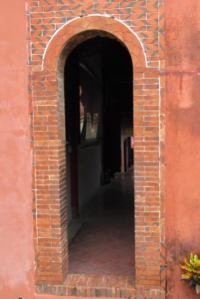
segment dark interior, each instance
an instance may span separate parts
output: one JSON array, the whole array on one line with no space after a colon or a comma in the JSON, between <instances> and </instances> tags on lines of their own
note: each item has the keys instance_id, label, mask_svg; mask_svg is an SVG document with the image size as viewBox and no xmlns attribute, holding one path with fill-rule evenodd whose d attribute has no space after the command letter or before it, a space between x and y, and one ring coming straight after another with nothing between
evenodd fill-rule
<instances>
[{"instance_id":1,"label":"dark interior","mask_svg":"<svg viewBox=\"0 0 200 299\"><path fill-rule=\"evenodd\" d=\"M80 125L79 120L80 116L79 97L80 99L79 90L81 73L84 72L88 77L92 77L93 81L91 85L95 82L97 87L98 85L99 95L95 95L100 103L99 112L100 121L99 126L99 130L96 142L102 141L102 183L105 175L109 171L112 178L116 172L121 172L121 152L120 145L121 125L122 121L129 123L130 128L133 122L133 83L133 75L131 58L126 48L115 39L98 37L87 40L82 43L72 52L67 60L65 71L65 80L66 108L67 130L66 139L72 145L82 144L82 146L89 146L94 143L94 139L81 138L79 129ZM88 97L93 92L88 88ZM133 164L133 160L129 165Z\"/></svg>"},{"instance_id":2,"label":"dark interior","mask_svg":"<svg viewBox=\"0 0 200 299\"><path fill-rule=\"evenodd\" d=\"M97 36L82 43L72 51L67 60L65 70L66 142L67 169L68 179L67 183L68 211L69 230L74 231L69 233L71 258L72 271L76 272L74 266L75 243L79 238L84 239L83 246L89 252L94 249L88 241L88 230L93 239L105 229L105 224L108 220L110 224L110 234L119 236L123 230L133 231L133 151L131 139L133 135L133 74L131 58L126 48L115 39ZM129 250L133 245L133 235L131 233L125 250ZM106 264L108 273L112 273L109 267L114 266ZM78 268L83 272L81 260ZM114 243L121 240L112 237ZM109 252L109 241L105 250ZM123 267L118 271L126 271ZM117 259L112 262L117 265ZM87 274L89 268L85 266ZM106 242L100 239L99 243ZM75 259L76 263L78 259L76 255ZM106 261L105 255L102 260Z\"/></svg>"}]
</instances>

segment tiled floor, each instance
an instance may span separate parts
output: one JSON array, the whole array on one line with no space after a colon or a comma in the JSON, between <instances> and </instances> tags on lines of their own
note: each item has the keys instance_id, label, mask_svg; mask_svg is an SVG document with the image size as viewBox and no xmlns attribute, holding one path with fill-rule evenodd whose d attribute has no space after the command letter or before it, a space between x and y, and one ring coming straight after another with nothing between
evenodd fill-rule
<instances>
[{"instance_id":1,"label":"tiled floor","mask_svg":"<svg viewBox=\"0 0 200 299\"><path fill-rule=\"evenodd\" d=\"M76 274L85 274L134 276L134 241L133 202L133 182L131 173L123 176L120 175L109 184L102 187L97 193L93 199L90 207L88 215L80 230L72 242L69 249L69 272Z\"/></svg>"}]
</instances>

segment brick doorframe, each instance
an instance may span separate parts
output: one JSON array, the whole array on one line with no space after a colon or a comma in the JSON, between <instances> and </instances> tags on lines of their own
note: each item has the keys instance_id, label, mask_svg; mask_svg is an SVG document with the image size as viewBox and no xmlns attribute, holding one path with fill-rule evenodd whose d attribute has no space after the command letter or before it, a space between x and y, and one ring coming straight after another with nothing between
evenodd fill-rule
<instances>
[{"instance_id":1,"label":"brick doorframe","mask_svg":"<svg viewBox=\"0 0 200 299\"><path fill-rule=\"evenodd\" d=\"M61 27L52 37L46 48L40 63L31 66L29 83L31 92L31 122L33 157L33 191L34 241L36 266L36 285L41 286L46 285L51 286L62 285L67 277L68 271L67 209L66 186L65 128L64 89L64 65L69 53L79 44L87 39L100 35L116 39L125 45L131 56L133 65L134 122L135 150L134 154L135 166L134 174L135 178L135 259L136 263L135 276L135 289L145 288L147 290L161 290L165 288L164 282L165 264L163 236L163 216L164 210L162 201L160 184L161 170L160 156L162 151L160 147L160 93L162 81L157 68L148 67L146 56L142 44L134 33L123 23L111 17L91 15L77 18Z\"/></svg>"}]
</instances>

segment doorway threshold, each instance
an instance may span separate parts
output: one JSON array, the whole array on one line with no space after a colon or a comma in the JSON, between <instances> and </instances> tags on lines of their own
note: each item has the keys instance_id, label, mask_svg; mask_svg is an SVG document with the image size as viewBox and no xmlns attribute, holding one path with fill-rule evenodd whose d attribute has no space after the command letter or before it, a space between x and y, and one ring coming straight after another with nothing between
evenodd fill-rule
<instances>
[{"instance_id":1,"label":"doorway threshold","mask_svg":"<svg viewBox=\"0 0 200 299\"><path fill-rule=\"evenodd\" d=\"M65 283L63 287L64 294L70 296L96 297L106 297L129 298L134 298L135 294L134 281L133 277L129 276L120 276L108 275L74 274L69 274Z\"/></svg>"},{"instance_id":2,"label":"doorway threshold","mask_svg":"<svg viewBox=\"0 0 200 299\"><path fill-rule=\"evenodd\" d=\"M135 298L134 276L119 276L109 275L75 274L68 274L67 278L63 286L38 286L37 291L41 294L50 294L64 296L87 297L100 297L131 298Z\"/></svg>"}]
</instances>

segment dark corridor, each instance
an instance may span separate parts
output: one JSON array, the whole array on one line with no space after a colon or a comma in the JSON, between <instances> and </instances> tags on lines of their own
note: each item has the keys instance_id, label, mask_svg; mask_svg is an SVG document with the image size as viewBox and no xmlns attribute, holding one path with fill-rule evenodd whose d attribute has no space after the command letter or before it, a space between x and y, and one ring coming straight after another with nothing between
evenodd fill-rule
<instances>
[{"instance_id":1,"label":"dark corridor","mask_svg":"<svg viewBox=\"0 0 200 299\"><path fill-rule=\"evenodd\" d=\"M131 58L126 48L115 39L96 37L82 43L72 51L66 62L65 71L66 125L66 140L68 201L68 212L70 236L69 261L70 273L77 273L122 275L133 275L134 269L134 227L133 162L133 151L130 140L133 136L133 75Z\"/></svg>"},{"instance_id":2,"label":"dark corridor","mask_svg":"<svg viewBox=\"0 0 200 299\"><path fill-rule=\"evenodd\" d=\"M133 179L131 173L127 173L119 176L115 179L112 179L111 183L101 187L96 193L88 208L88 213L81 228L71 244L69 248L69 269L70 273L94 274L103 275L113 275L134 276L134 241L133 196Z\"/></svg>"}]
</instances>

